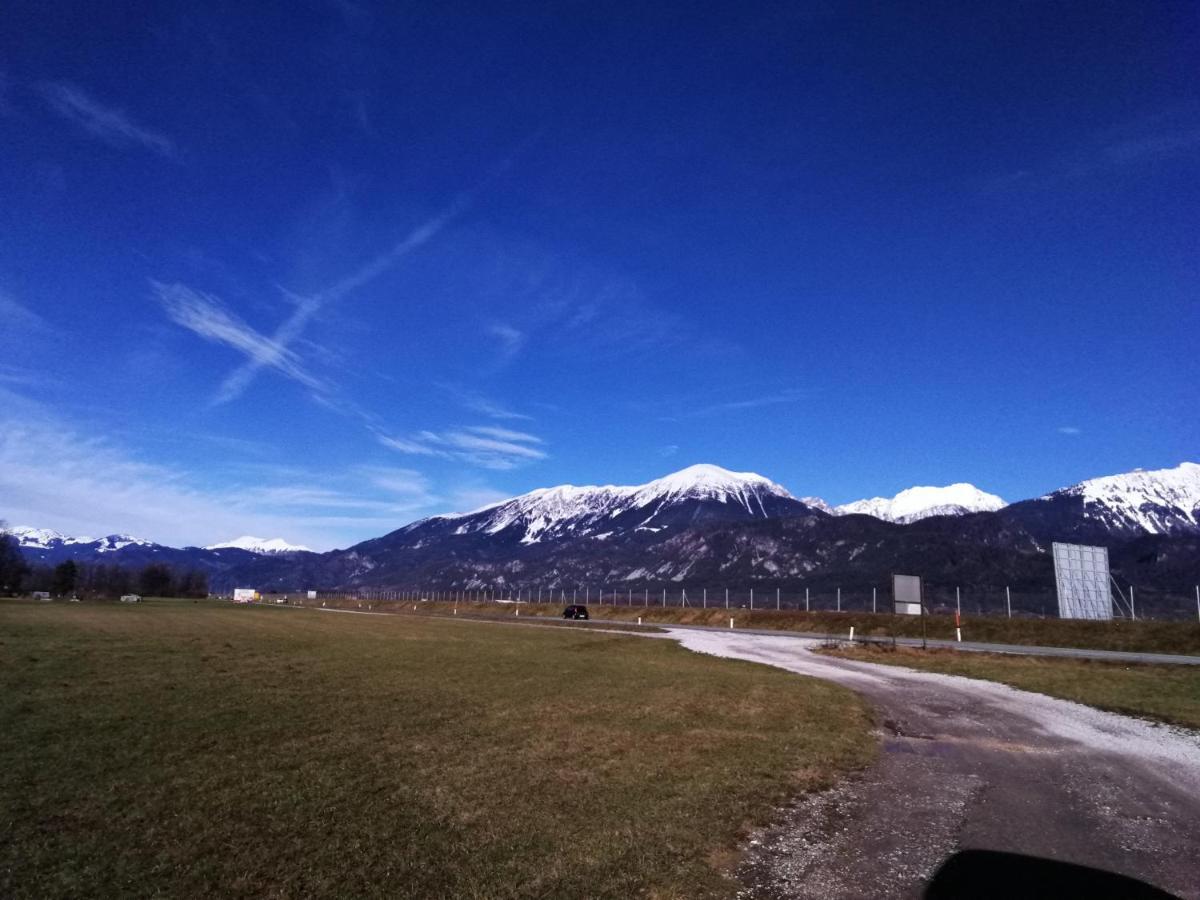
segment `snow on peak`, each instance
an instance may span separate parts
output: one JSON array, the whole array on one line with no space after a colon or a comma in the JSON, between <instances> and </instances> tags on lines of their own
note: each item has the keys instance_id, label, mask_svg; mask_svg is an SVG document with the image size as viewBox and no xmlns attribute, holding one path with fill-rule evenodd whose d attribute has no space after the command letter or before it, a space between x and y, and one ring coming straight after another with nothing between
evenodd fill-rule
<instances>
[{"instance_id":1,"label":"snow on peak","mask_svg":"<svg viewBox=\"0 0 1200 900\"><path fill-rule=\"evenodd\" d=\"M907 489L890 498L875 497L837 506L834 511L839 515L866 514L888 521L906 523L937 515L959 515L983 511L995 511L1007 505L1003 499L996 495L987 493L968 483L955 483L944 487L918 486Z\"/></svg>"},{"instance_id":2,"label":"snow on peak","mask_svg":"<svg viewBox=\"0 0 1200 900\"><path fill-rule=\"evenodd\" d=\"M127 546L151 546L154 542L139 539L127 534L112 534L93 542L98 545L96 549L97 553L113 552L121 549Z\"/></svg>"},{"instance_id":3,"label":"snow on peak","mask_svg":"<svg viewBox=\"0 0 1200 900\"><path fill-rule=\"evenodd\" d=\"M744 508L752 516L765 516L764 497L794 498L785 488L758 474L733 472L711 464L698 464L641 485L574 486L566 485L539 489L467 514L442 517L465 520L454 533L467 534L480 531L495 534L515 525L523 529L522 543L536 543L549 533L582 535L598 523L634 509L650 508L649 516L641 525L646 525L660 509L681 500L711 500Z\"/></svg>"},{"instance_id":4,"label":"snow on peak","mask_svg":"<svg viewBox=\"0 0 1200 900\"><path fill-rule=\"evenodd\" d=\"M1096 512L1098 508L1106 509L1123 524L1139 528L1151 533L1165 533L1182 526L1192 530L1200 526L1200 463L1184 462L1174 468L1147 471L1139 469L1127 473L1090 479L1052 493L1041 500L1056 496L1082 496L1086 511Z\"/></svg>"},{"instance_id":5,"label":"snow on peak","mask_svg":"<svg viewBox=\"0 0 1200 900\"><path fill-rule=\"evenodd\" d=\"M697 464L655 480L636 488L635 494L648 498L661 497L667 498L682 497L722 499L730 497L742 498L751 494L764 493L794 499L785 488L756 473L738 473L710 464Z\"/></svg>"},{"instance_id":6,"label":"snow on peak","mask_svg":"<svg viewBox=\"0 0 1200 900\"><path fill-rule=\"evenodd\" d=\"M27 526L15 526L7 529L7 532L17 539L18 543L21 547L35 549L48 549L56 544L61 545L83 543L92 543L94 539L89 537L71 537L50 529L44 529Z\"/></svg>"},{"instance_id":7,"label":"snow on peak","mask_svg":"<svg viewBox=\"0 0 1200 900\"><path fill-rule=\"evenodd\" d=\"M266 539L248 535L244 535L229 541L208 546L204 549L212 550L225 549L239 549L260 554L272 554L292 552L312 552L308 547L301 545L293 545L281 538Z\"/></svg>"}]
</instances>

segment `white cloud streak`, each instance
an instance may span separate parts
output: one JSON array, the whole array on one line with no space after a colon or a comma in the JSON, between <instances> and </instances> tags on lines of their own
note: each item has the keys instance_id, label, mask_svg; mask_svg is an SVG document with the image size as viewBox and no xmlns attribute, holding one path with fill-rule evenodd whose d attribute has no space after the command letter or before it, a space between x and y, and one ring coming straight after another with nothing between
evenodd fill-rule
<instances>
[{"instance_id":1,"label":"white cloud streak","mask_svg":"<svg viewBox=\"0 0 1200 900\"><path fill-rule=\"evenodd\" d=\"M377 437L382 445L402 453L451 459L498 471L510 470L526 464L547 458L548 454L538 446L544 443L541 438L527 433L489 426L469 426L440 432L424 430L409 436L393 436L378 432Z\"/></svg>"},{"instance_id":2,"label":"white cloud streak","mask_svg":"<svg viewBox=\"0 0 1200 900\"><path fill-rule=\"evenodd\" d=\"M167 136L135 122L122 110L102 104L75 85L63 82L53 82L40 85L40 93L52 110L96 138L114 147L138 147L168 158L175 158L177 154L176 143Z\"/></svg>"},{"instance_id":3,"label":"white cloud streak","mask_svg":"<svg viewBox=\"0 0 1200 900\"><path fill-rule=\"evenodd\" d=\"M47 415L40 406L0 387L0 517L14 524L53 528L71 534L127 533L175 546L211 544L246 532L278 536L319 549L341 546L389 531L419 516L446 509L460 502L460 487L442 498L423 474L404 467L357 466L333 477L272 466L256 465L252 481L206 489L180 469L144 462L113 442L89 436ZM470 486L469 491L489 493L488 487Z\"/></svg>"},{"instance_id":4,"label":"white cloud streak","mask_svg":"<svg viewBox=\"0 0 1200 900\"><path fill-rule=\"evenodd\" d=\"M256 366L271 367L286 377L316 391L327 391L326 385L305 370L297 354L274 337L267 337L254 329L224 307L217 298L180 284L164 284L152 280L151 285L172 321L207 340L233 348L255 362ZM235 396L227 381L214 402L219 403L225 402Z\"/></svg>"}]
</instances>

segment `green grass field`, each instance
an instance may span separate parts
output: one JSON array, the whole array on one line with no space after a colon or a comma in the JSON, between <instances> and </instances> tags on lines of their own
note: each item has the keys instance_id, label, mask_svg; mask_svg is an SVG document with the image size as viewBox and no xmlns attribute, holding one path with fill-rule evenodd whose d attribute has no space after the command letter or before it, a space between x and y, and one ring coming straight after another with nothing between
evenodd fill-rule
<instances>
[{"instance_id":1,"label":"green grass field","mask_svg":"<svg viewBox=\"0 0 1200 900\"><path fill-rule=\"evenodd\" d=\"M861 660L1001 682L1014 687L1074 701L1112 711L1200 730L1200 666L1129 665L1095 661L938 650L923 651L915 648L844 647L830 654Z\"/></svg>"},{"instance_id":2,"label":"green grass field","mask_svg":"<svg viewBox=\"0 0 1200 900\"><path fill-rule=\"evenodd\" d=\"M517 628L407 616L376 617L208 603L42 604L0 601L0 897L117 896L688 897L729 895L732 884L720 875L750 825L764 821L790 793L822 786L873 758L867 708L847 690L764 667L689 654L671 642L570 629Z\"/></svg>"},{"instance_id":3,"label":"green grass field","mask_svg":"<svg viewBox=\"0 0 1200 900\"><path fill-rule=\"evenodd\" d=\"M1095 621L992 617L967 618L963 623L963 640L996 643L1200 655L1200 622L1139 621ZM640 616L646 624L696 624L724 627L733 616L736 627L795 631L845 636L853 625L857 635L881 637L922 637L921 617L853 612L814 612L709 608L591 605L589 609L593 621L634 622ZM459 615L514 617L516 604L466 603L457 605ZM951 640L955 638L953 616L928 616L925 623L929 638ZM521 603L520 616L558 618L563 605ZM389 601L363 602L363 608L410 613L414 604ZM417 603L418 612L450 615L455 603ZM328 600L329 605L357 609L359 600ZM291 601L319 605L321 601Z\"/></svg>"}]
</instances>

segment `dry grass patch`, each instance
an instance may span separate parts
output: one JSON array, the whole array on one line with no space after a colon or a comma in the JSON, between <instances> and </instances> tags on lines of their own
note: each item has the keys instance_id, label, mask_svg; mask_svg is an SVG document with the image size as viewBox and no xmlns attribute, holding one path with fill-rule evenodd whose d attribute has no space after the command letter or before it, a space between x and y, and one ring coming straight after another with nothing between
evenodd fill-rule
<instances>
[{"instance_id":1,"label":"dry grass patch","mask_svg":"<svg viewBox=\"0 0 1200 900\"><path fill-rule=\"evenodd\" d=\"M825 785L874 753L866 707L845 689L760 666L691 654L670 642L572 630L525 629L407 616L371 617L193 603L118 605L0 603L0 896L303 895L503 897L701 897L728 894L729 884L709 863L735 848L746 822L762 822L791 792Z\"/></svg>"}]
</instances>

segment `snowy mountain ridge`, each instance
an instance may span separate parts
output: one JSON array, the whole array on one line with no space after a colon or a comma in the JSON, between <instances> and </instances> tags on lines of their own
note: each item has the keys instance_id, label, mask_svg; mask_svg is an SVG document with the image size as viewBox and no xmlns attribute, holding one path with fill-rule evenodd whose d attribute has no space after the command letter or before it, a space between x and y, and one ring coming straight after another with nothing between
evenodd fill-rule
<instances>
[{"instance_id":1,"label":"snowy mountain ridge","mask_svg":"<svg viewBox=\"0 0 1200 900\"><path fill-rule=\"evenodd\" d=\"M244 550L258 554L273 554L297 552L314 552L306 546L291 544L281 538L266 539L248 535L244 535L229 541L207 546L203 549L209 550L234 549Z\"/></svg>"},{"instance_id":2,"label":"snowy mountain ridge","mask_svg":"<svg viewBox=\"0 0 1200 900\"><path fill-rule=\"evenodd\" d=\"M999 496L985 492L968 483L955 483L944 487L918 486L906 489L891 498L877 497L840 505L833 510L836 515L867 514L886 521L904 524L939 515L961 515L976 512L999 510L1008 504Z\"/></svg>"},{"instance_id":3,"label":"snowy mountain ridge","mask_svg":"<svg viewBox=\"0 0 1200 900\"><path fill-rule=\"evenodd\" d=\"M16 538L21 548L37 550L50 550L69 546L90 547L97 553L113 552L131 545L152 546L153 542L147 541L125 534L112 534L98 539L85 536L69 536L50 529L44 529L27 526L13 526L6 531Z\"/></svg>"},{"instance_id":4,"label":"snowy mountain ridge","mask_svg":"<svg viewBox=\"0 0 1200 900\"><path fill-rule=\"evenodd\" d=\"M600 537L598 526L624 516L635 521L621 521L620 526L653 531L662 525L660 519L687 504L717 505L730 515L740 518L768 518L783 507L798 508L801 504L781 485L753 472L736 473L711 464L698 464L641 485L572 486L566 485L539 489L468 513L437 517L448 521L462 520L453 533L461 535L478 533L497 534L513 528L522 531L520 543L536 543L546 538L570 535Z\"/></svg>"},{"instance_id":5,"label":"snowy mountain ridge","mask_svg":"<svg viewBox=\"0 0 1200 900\"><path fill-rule=\"evenodd\" d=\"M1126 473L1090 479L1043 496L1038 501L1077 499L1082 501L1084 515L1109 527L1127 530L1139 530L1154 534L1200 529L1200 463L1184 462L1173 468L1148 471L1139 469Z\"/></svg>"}]
</instances>

